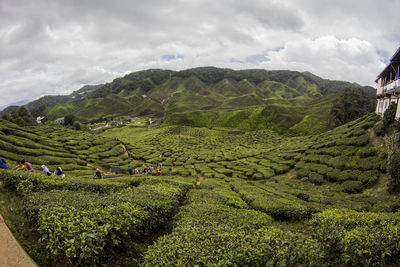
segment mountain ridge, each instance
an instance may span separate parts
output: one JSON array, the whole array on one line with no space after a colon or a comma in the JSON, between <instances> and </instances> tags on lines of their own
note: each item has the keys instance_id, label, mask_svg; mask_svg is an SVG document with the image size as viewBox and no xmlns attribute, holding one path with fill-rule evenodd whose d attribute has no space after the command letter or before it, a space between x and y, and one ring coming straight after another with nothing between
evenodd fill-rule
<instances>
[{"instance_id":1,"label":"mountain ridge","mask_svg":"<svg viewBox=\"0 0 400 267\"><path fill-rule=\"evenodd\" d=\"M281 132L290 128L304 120L307 115L307 121L317 120L322 121L329 119L329 111L336 99L330 95L336 95L346 89L359 89L371 96L375 96L375 90L371 87L343 81L326 80L308 72L303 72L283 70L266 70L260 69L234 70L225 68L207 67L200 67L179 71L156 69L151 69L133 72L103 85L85 86L69 95L65 96L46 96L25 105L30 112L53 119L70 114L74 115L81 122L95 121L106 116L116 117L125 115L134 116L150 116L158 118L167 123L175 123L194 126L223 128L227 127L239 130L251 130L269 128ZM239 119L252 121L258 125L243 124ZM198 115L202 112L207 112L213 119L204 119L204 115ZM309 109L310 105L318 106L318 109ZM271 118L276 115L280 115L276 120ZM207 126L204 121L213 122ZM267 116L271 121L266 120Z\"/></svg>"}]
</instances>

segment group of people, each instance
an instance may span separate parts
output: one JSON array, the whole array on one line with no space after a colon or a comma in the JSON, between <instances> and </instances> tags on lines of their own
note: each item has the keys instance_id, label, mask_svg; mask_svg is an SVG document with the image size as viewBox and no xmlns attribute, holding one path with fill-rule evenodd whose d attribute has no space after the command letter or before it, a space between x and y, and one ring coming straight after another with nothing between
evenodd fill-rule
<instances>
[{"instance_id":1,"label":"group of people","mask_svg":"<svg viewBox=\"0 0 400 267\"><path fill-rule=\"evenodd\" d=\"M157 164L158 166L157 170L153 167L146 167L144 166L142 170L137 169L137 167L134 171L129 165L127 170L129 174L129 175L138 174L147 175L151 175L155 172L157 176L161 176L162 174L161 169L161 165Z\"/></svg>"},{"instance_id":2,"label":"group of people","mask_svg":"<svg viewBox=\"0 0 400 267\"><path fill-rule=\"evenodd\" d=\"M142 170L137 169L137 167L134 171L131 166L128 166L127 172L128 170L129 175L138 174L147 175L151 175L155 173L158 177L162 175L161 171L162 163L158 162L157 165L157 170L153 167L145 167L144 165ZM19 170L26 171L35 172L35 170L32 165L32 164L22 159L23 160L18 160L18 165L11 169L14 170ZM43 164L41 167L43 173L49 176L57 176L62 178L66 176L65 175L61 167L57 167L53 173L49 170L47 166ZM99 178L99 179L103 178L103 174L99 168L96 168L96 171L93 178ZM2 157L0 160L0 169L7 169L7 165L5 160Z\"/></svg>"},{"instance_id":3,"label":"group of people","mask_svg":"<svg viewBox=\"0 0 400 267\"><path fill-rule=\"evenodd\" d=\"M11 169L14 170L19 170L26 171L35 172L35 170L32 165L32 164L22 159L23 160L18 160L16 166ZM51 172L50 171L46 165L42 165L41 167L43 173L49 176L57 176L62 178L66 176L65 175L61 167L57 167L53 173ZM2 158L0 160L0 169L7 169L7 165L6 161Z\"/></svg>"}]
</instances>

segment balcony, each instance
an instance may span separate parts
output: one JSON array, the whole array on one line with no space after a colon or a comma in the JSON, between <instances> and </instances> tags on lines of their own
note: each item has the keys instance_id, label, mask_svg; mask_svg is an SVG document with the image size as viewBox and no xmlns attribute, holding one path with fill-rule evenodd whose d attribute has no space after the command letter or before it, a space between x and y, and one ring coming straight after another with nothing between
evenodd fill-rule
<instances>
[{"instance_id":1,"label":"balcony","mask_svg":"<svg viewBox=\"0 0 400 267\"><path fill-rule=\"evenodd\" d=\"M390 93L395 90L399 88L400 88L400 79L396 79L398 80L394 80L389 83L386 84L382 86L377 88L377 92L378 96L380 94Z\"/></svg>"}]
</instances>

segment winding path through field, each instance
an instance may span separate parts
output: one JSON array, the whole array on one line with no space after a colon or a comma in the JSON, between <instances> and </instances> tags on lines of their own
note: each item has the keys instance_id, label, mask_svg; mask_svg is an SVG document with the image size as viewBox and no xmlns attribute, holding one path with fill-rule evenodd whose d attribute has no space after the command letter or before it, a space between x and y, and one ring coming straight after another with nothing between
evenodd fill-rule
<instances>
[{"instance_id":1,"label":"winding path through field","mask_svg":"<svg viewBox=\"0 0 400 267\"><path fill-rule=\"evenodd\" d=\"M19 244L10 231L5 223L3 219L0 214L0 266L9 267L14 267L37 266L33 261L26 253Z\"/></svg>"},{"instance_id":2,"label":"winding path through field","mask_svg":"<svg viewBox=\"0 0 400 267\"><path fill-rule=\"evenodd\" d=\"M196 183L196 186L200 186L201 182L204 180L204 176L199 173L198 175L198 179Z\"/></svg>"}]
</instances>

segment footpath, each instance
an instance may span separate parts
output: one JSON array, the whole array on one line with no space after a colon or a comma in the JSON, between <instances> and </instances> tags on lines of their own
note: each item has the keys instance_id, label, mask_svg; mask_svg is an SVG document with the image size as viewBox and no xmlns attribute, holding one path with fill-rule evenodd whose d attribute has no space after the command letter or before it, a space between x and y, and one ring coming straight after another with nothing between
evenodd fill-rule
<instances>
[{"instance_id":1,"label":"footpath","mask_svg":"<svg viewBox=\"0 0 400 267\"><path fill-rule=\"evenodd\" d=\"M12 234L5 223L3 219L0 214L0 267L14 267L37 266L33 261L22 248Z\"/></svg>"}]
</instances>

